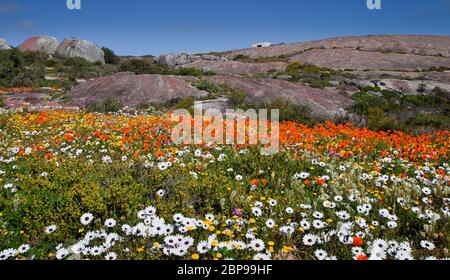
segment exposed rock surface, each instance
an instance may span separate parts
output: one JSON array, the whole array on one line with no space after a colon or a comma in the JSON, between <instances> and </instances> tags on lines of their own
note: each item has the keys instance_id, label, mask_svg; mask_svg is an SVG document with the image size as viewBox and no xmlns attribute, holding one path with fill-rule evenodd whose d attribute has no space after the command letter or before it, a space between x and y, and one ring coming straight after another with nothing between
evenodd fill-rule
<instances>
[{"instance_id":1,"label":"exposed rock surface","mask_svg":"<svg viewBox=\"0 0 450 280\"><path fill-rule=\"evenodd\" d=\"M450 36L414 36L402 35L400 36L372 36L344 37L301 43L278 45L265 48L254 48L232 51L225 54L225 57L232 59L239 54L243 54L252 58L269 57L274 57L282 55L290 57L292 61L301 61L335 69L401 70L422 69L426 69L435 66L439 66L450 67Z\"/></svg>"},{"instance_id":2,"label":"exposed rock surface","mask_svg":"<svg viewBox=\"0 0 450 280\"><path fill-rule=\"evenodd\" d=\"M199 69L206 71L211 71L218 74L227 75L249 75L261 73L265 73L273 70L277 71L281 71L286 70L287 64L283 62L252 63L245 63L238 61L223 61L203 60L199 60L185 65L182 67L191 67Z\"/></svg>"},{"instance_id":3,"label":"exposed rock surface","mask_svg":"<svg viewBox=\"0 0 450 280\"><path fill-rule=\"evenodd\" d=\"M104 53L103 50L90 41L84 40L80 40L72 38L65 39L59 46L56 51L57 54L66 57L81 57L86 59L87 61L94 62L101 61L99 62L105 63Z\"/></svg>"},{"instance_id":4,"label":"exposed rock surface","mask_svg":"<svg viewBox=\"0 0 450 280\"><path fill-rule=\"evenodd\" d=\"M213 55L203 54L205 55L192 55L184 53L180 54L164 54L159 56L156 61L160 64L166 65L171 67L182 66L191 63L195 61L203 60L208 61L224 61L228 60L226 58Z\"/></svg>"},{"instance_id":5,"label":"exposed rock surface","mask_svg":"<svg viewBox=\"0 0 450 280\"><path fill-rule=\"evenodd\" d=\"M216 76L207 78L210 82L227 84L234 88L242 90L247 93L248 100L271 100L282 97L298 104L306 105L310 107L314 116L328 118L340 116L346 114L345 108L353 103L348 97L334 93L325 89L315 89L303 84L271 79L260 79L237 77L224 77Z\"/></svg>"},{"instance_id":6,"label":"exposed rock surface","mask_svg":"<svg viewBox=\"0 0 450 280\"><path fill-rule=\"evenodd\" d=\"M177 98L181 98L190 96L199 97L205 97L207 93L199 90L194 87L187 81L179 77L173 76L151 75L140 75L120 74L94 79L78 85L68 94L71 99L71 105L84 107L92 101L99 102L103 101L108 97L113 97L124 106L134 107L139 104L151 102L162 102L171 100Z\"/></svg>"},{"instance_id":7,"label":"exposed rock surface","mask_svg":"<svg viewBox=\"0 0 450 280\"><path fill-rule=\"evenodd\" d=\"M11 46L8 45L5 39L1 38L0 39L0 50L4 50L11 49Z\"/></svg>"},{"instance_id":8,"label":"exposed rock surface","mask_svg":"<svg viewBox=\"0 0 450 280\"><path fill-rule=\"evenodd\" d=\"M58 42L56 38L55 37L45 36L33 36L28 39L19 46L19 49L23 51L41 52L47 54L55 54L56 50L58 46Z\"/></svg>"},{"instance_id":9,"label":"exposed rock surface","mask_svg":"<svg viewBox=\"0 0 450 280\"><path fill-rule=\"evenodd\" d=\"M378 85L383 89L387 89L397 91L406 94L419 94L430 93L437 87L438 87L445 91L450 92L450 84L443 83L434 81L425 81L413 80L415 81L407 80L388 79L384 79L380 81L379 80Z\"/></svg>"},{"instance_id":10,"label":"exposed rock surface","mask_svg":"<svg viewBox=\"0 0 450 280\"><path fill-rule=\"evenodd\" d=\"M196 102L195 106L193 107L195 108L203 110L203 112L206 112L208 110L217 110L224 113L226 111L227 107L228 99L226 98L219 98L217 99L200 101Z\"/></svg>"},{"instance_id":11,"label":"exposed rock surface","mask_svg":"<svg viewBox=\"0 0 450 280\"><path fill-rule=\"evenodd\" d=\"M428 70L433 67L450 67L450 57L424 56L409 54L386 53L371 51L364 51L348 49L313 49L291 57L289 61L295 61L312 64L323 67L340 70L350 69L355 70L387 70L391 71L396 70L407 71L411 71L420 70L418 71Z\"/></svg>"}]
</instances>

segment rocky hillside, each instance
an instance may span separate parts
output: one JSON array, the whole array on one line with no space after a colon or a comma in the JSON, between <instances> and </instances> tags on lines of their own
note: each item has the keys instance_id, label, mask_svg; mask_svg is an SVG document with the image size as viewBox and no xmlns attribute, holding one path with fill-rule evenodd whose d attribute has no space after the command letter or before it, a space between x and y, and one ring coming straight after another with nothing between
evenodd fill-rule
<instances>
[{"instance_id":1,"label":"rocky hillside","mask_svg":"<svg viewBox=\"0 0 450 280\"><path fill-rule=\"evenodd\" d=\"M227 53L225 57L231 59L239 55L244 55L252 58L273 57L284 56L289 57L290 62L298 61L304 63L309 63L323 67L342 70L346 69L359 70L399 70L404 71L427 70L433 67L445 67L450 68L450 37L446 36L376 36L344 37L301 43L278 45L265 48L254 48L232 51Z\"/></svg>"},{"instance_id":2,"label":"rocky hillside","mask_svg":"<svg viewBox=\"0 0 450 280\"><path fill-rule=\"evenodd\" d=\"M181 107L192 108L194 99L219 109L242 107L274 106L289 107L279 109L290 110L289 115L307 112L312 119L336 119L373 124L375 128L396 129L404 125L417 124L423 126L447 127L450 121L450 36L375 36L345 37L309 42L277 45L237 50L221 53L199 54L165 54L158 57L117 57L109 50L101 49L91 42L68 38L58 45L56 38L36 35L19 46L20 50L67 58L80 57L93 64L89 66L77 61L61 62L59 67L47 67L51 79L63 79L66 71L69 81L78 81L75 86L61 98L69 106L84 109L93 104L100 104L106 100L117 102L117 106L142 107L158 104L169 107ZM9 49L6 41L0 39L0 49ZM84 69L90 69L87 75L76 77ZM107 63L102 67L98 61Z\"/></svg>"}]
</instances>

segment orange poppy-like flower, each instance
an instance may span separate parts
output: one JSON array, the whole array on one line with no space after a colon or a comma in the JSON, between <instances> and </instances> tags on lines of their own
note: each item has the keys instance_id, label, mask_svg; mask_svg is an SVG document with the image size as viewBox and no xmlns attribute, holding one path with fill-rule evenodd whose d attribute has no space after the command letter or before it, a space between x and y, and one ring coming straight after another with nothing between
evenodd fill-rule
<instances>
[{"instance_id":1,"label":"orange poppy-like flower","mask_svg":"<svg viewBox=\"0 0 450 280\"><path fill-rule=\"evenodd\" d=\"M358 236L354 236L353 239L353 245L356 246L362 246L364 243L362 239Z\"/></svg>"},{"instance_id":2,"label":"orange poppy-like flower","mask_svg":"<svg viewBox=\"0 0 450 280\"><path fill-rule=\"evenodd\" d=\"M68 134L64 134L63 138L68 141L73 141L75 139L74 135L67 133Z\"/></svg>"},{"instance_id":3,"label":"orange poppy-like flower","mask_svg":"<svg viewBox=\"0 0 450 280\"><path fill-rule=\"evenodd\" d=\"M250 183L253 185L258 186L259 184L259 180L257 179L253 179L253 181L252 179Z\"/></svg>"},{"instance_id":4,"label":"orange poppy-like flower","mask_svg":"<svg viewBox=\"0 0 450 280\"><path fill-rule=\"evenodd\" d=\"M356 260L362 261L370 259L365 255L358 255L356 258Z\"/></svg>"},{"instance_id":5,"label":"orange poppy-like flower","mask_svg":"<svg viewBox=\"0 0 450 280\"><path fill-rule=\"evenodd\" d=\"M47 158L48 160L53 158L53 154L49 153L48 152L45 156L46 160Z\"/></svg>"}]
</instances>

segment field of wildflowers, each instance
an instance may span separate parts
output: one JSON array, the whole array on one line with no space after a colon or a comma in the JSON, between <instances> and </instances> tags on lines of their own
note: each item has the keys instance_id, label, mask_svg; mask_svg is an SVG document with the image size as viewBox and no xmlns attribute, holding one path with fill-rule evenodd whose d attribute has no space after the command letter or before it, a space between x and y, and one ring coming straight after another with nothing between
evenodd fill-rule
<instances>
[{"instance_id":1,"label":"field of wildflowers","mask_svg":"<svg viewBox=\"0 0 450 280\"><path fill-rule=\"evenodd\" d=\"M50 111L38 113L6 113L0 116L0 259L109 259L191 259L195 260L228 259L372 260L449 259L450 237L450 132L444 131L431 135L412 136L399 132L377 132L346 125L327 123L310 127L291 122L280 123L280 153L266 157L259 153L259 147L246 145L216 145L178 146L171 144L170 129L175 124L163 117L119 113L112 115Z\"/></svg>"}]
</instances>

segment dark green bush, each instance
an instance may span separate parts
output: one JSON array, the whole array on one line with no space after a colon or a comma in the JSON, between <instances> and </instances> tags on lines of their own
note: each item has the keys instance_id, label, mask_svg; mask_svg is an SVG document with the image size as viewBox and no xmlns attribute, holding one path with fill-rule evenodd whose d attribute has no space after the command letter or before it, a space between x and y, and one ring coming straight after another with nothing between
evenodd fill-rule
<instances>
[{"instance_id":1,"label":"dark green bush","mask_svg":"<svg viewBox=\"0 0 450 280\"><path fill-rule=\"evenodd\" d=\"M120 60L120 59L111 49L104 47L102 49L104 53L105 61L105 63L109 64L113 64L115 65L119 64Z\"/></svg>"},{"instance_id":2,"label":"dark green bush","mask_svg":"<svg viewBox=\"0 0 450 280\"><path fill-rule=\"evenodd\" d=\"M288 65L286 69L286 73L291 76L291 81L298 82L303 82L308 84L312 87L319 88L323 88L330 85L329 83L331 76L336 73L333 70L319 67L314 65L306 64L302 64L298 62L295 62Z\"/></svg>"},{"instance_id":3,"label":"dark green bush","mask_svg":"<svg viewBox=\"0 0 450 280\"><path fill-rule=\"evenodd\" d=\"M167 74L168 70L167 67L160 65L156 64L153 60L145 58L146 59L128 59L121 62L119 66L119 71L124 72L133 72L138 75L145 74Z\"/></svg>"},{"instance_id":4,"label":"dark green bush","mask_svg":"<svg viewBox=\"0 0 450 280\"><path fill-rule=\"evenodd\" d=\"M399 124L394 118L387 116L386 115L382 108L376 107L372 107L368 109L367 117L368 127L373 130L381 130L386 131L391 130L391 131L400 129L399 128Z\"/></svg>"},{"instance_id":5,"label":"dark green bush","mask_svg":"<svg viewBox=\"0 0 450 280\"><path fill-rule=\"evenodd\" d=\"M409 120L410 125L421 126L430 126L434 128L441 129L449 129L450 127L450 118L448 115L434 114L419 114L413 118Z\"/></svg>"},{"instance_id":6,"label":"dark green bush","mask_svg":"<svg viewBox=\"0 0 450 280\"><path fill-rule=\"evenodd\" d=\"M215 74L214 72L210 71L203 71L192 67L188 67L184 68L183 66L172 71L173 76L174 75L183 76L192 76L199 77L199 78L203 76L214 76Z\"/></svg>"},{"instance_id":7,"label":"dark green bush","mask_svg":"<svg viewBox=\"0 0 450 280\"><path fill-rule=\"evenodd\" d=\"M101 102L92 102L87 105L86 110L88 112L96 112L103 113L116 112L120 110L122 106L116 99L112 97L107 98Z\"/></svg>"}]
</instances>

